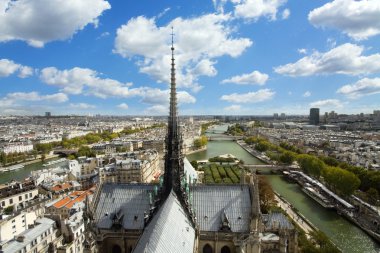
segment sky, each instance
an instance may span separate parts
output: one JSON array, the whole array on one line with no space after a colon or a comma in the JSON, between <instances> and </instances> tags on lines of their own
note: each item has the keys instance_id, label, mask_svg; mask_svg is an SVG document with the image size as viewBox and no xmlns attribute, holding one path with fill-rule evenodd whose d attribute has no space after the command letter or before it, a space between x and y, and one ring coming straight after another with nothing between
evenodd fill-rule
<instances>
[{"instance_id":1,"label":"sky","mask_svg":"<svg viewBox=\"0 0 380 253\"><path fill-rule=\"evenodd\" d=\"M113 0L0 0L0 115L42 115L48 110L54 115L78 114L83 115L166 115L168 111L171 46L171 27L174 32L177 86L180 115L271 115L275 113L306 115L311 107L318 107L322 113L332 111L349 114L370 113L380 109L380 0L372 0L194 0L188 1L156 0L123 1Z\"/></svg>"}]
</instances>

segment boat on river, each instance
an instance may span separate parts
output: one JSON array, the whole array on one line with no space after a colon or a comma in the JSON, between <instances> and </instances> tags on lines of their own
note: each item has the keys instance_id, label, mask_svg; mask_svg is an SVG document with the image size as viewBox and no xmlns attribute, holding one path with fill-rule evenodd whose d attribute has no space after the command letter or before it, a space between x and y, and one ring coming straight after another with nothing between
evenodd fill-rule
<instances>
[{"instance_id":1,"label":"boat on river","mask_svg":"<svg viewBox=\"0 0 380 253\"><path fill-rule=\"evenodd\" d=\"M314 188L309 185L304 185L306 186L302 188L302 191L306 193L306 194L317 202L325 208L330 209L334 208L334 206L326 197L321 194Z\"/></svg>"},{"instance_id":2,"label":"boat on river","mask_svg":"<svg viewBox=\"0 0 380 253\"><path fill-rule=\"evenodd\" d=\"M67 160L66 158L62 158L57 160L47 162L47 163L42 165L43 167L47 167L53 165L63 162Z\"/></svg>"},{"instance_id":3,"label":"boat on river","mask_svg":"<svg viewBox=\"0 0 380 253\"><path fill-rule=\"evenodd\" d=\"M24 165L20 164L16 164L18 165L15 165L3 168L2 171L5 172L9 172L21 169L22 168L24 168Z\"/></svg>"}]
</instances>

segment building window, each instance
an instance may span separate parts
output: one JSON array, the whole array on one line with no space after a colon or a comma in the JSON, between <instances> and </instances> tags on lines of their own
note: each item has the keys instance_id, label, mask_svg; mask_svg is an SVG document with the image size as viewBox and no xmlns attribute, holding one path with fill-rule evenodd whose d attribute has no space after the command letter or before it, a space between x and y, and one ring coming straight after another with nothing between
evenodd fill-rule
<instances>
[{"instance_id":1,"label":"building window","mask_svg":"<svg viewBox=\"0 0 380 253\"><path fill-rule=\"evenodd\" d=\"M206 244L203 248L203 253L213 253L213 251L212 247L208 244Z\"/></svg>"},{"instance_id":2,"label":"building window","mask_svg":"<svg viewBox=\"0 0 380 253\"><path fill-rule=\"evenodd\" d=\"M19 196L19 201L22 201L22 196Z\"/></svg>"},{"instance_id":3,"label":"building window","mask_svg":"<svg viewBox=\"0 0 380 253\"><path fill-rule=\"evenodd\" d=\"M5 204L5 201L2 201L2 205L4 208Z\"/></svg>"},{"instance_id":4,"label":"building window","mask_svg":"<svg viewBox=\"0 0 380 253\"><path fill-rule=\"evenodd\" d=\"M13 204L13 199L11 199L13 198L9 199L9 203L12 204Z\"/></svg>"},{"instance_id":5,"label":"building window","mask_svg":"<svg viewBox=\"0 0 380 253\"><path fill-rule=\"evenodd\" d=\"M29 198L28 197L28 194L25 194L25 199Z\"/></svg>"},{"instance_id":6,"label":"building window","mask_svg":"<svg viewBox=\"0 0 380 253\"><path fill-rule=\"evenodd\" d=\"M32 197L32 193L29 193L29 197L31 198Z\"/></svg>"},{"instance_id":7,"label":"building window","mask_svg":"<svg viewBox=\"0 0 380 253\"><path fill-rule=\"evenodd\" d=\"M221 253L231 253L231 251L229 247L228 246L224 246L223 248L222 246Z\"/></svg>"}]
</instances>

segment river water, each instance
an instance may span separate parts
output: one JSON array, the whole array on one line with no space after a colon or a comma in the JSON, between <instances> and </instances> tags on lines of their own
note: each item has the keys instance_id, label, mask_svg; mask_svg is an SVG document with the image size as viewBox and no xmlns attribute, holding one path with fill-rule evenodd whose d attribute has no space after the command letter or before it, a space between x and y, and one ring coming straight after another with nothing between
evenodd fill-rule
<instances>
[{"instance_id":1,"label":"river water","mask_svg":"<svg viewBox=\"0 0 380 253\"><path fill-rule=\"evenodd\" d=\"M44 162L38 162L31 164L27 165L26 164L24 168L14 171L10 172L0 172L0 184L8 183L9 182L13 180L20 181L24 179L29 176L32 171L45 169L48 168L57 167L63 164L64 163L59 163L49 166L45 167L41 166L45 163L59 159L60 158L54 158L47 160Z\"/></svg>"},{"instance_id":2,"label":"river water","mask_svg":"<svg viewBox=\"0 0 380 253\"><path fill-rule=\"evenodd\" d=\"M279 175L266 175L274 190L280 194L297 209L303 215L319 229L325 233L344 253L380 253L380 245L373 240L363 231L345 219L340 216L334 211L325 209L304 193L302 192L300 187L296 184L292 184L285 180ZM219 155L228 153L235 155L238 159L242 159L245 163L254 164L262 164L259 160L252 156L236 143L232 141L210 141L207 146L207 150L192 154L187 156L189 161L196 160L204 160ZM218 126L208 132L207 135L219 134L225 131L228 126Z\"/></svg>"}]
</instances>

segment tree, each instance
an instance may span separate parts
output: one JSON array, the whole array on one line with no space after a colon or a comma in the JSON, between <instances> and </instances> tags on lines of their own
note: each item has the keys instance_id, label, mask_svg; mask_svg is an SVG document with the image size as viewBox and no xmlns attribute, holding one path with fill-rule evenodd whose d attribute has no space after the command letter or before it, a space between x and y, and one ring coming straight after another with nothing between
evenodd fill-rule
<instances>
[{"instance_id":1,"label":"tree","mask_svg":"<svg viewBox=\"0 0 380 253\"><path fill-rule=\"evenodd\" d=\"M208 142L208 140L206 136L201 136L200 138L196 139L195 139L193 143L194 147L199 148L206 146Z\"/></svg>"},{"instance_id":2,"label":"tree","mask_svg":"<svg viewBox=\"0 0 380 253\"><path fill-rule=\"evenodd\" d=\"M43 154L41 156L41 161L44 162L46 158L46 156L47 155Z\"/></svg>"},{"instance_id":3,"label":"tree","mask_svg":"<svg viewBox=\"0 0 380 253\"><path fill-rule=\"evenodd\" d=\"M273 190L271 186L267 180L267 178L263 176L259 176L258 179L259 194L260 202L260 206L261 210L263 213L267 213L270 209L271 207L275 205L275 201L274 194Z\"/></svg>"},{"instance_id":4,"label":"tree","mask_svg":"<svg viewBox=\"0 0 380 253\"><path fill-rule=\"evenodd\" d=\"M36 159L38 154L38 151L35 149L34 148L31 152L32 156L33 154L34 159Z\"/></svg>"},{"instance_id":5,"label":"tree","mask_svg":"<svg viewBox=\"0 0 380 253\"><path fill-rule=\"evenodd\" d=\"M295 159L295 155L292 152L287 151L283 152L280 156L279 159L282 163L290 165L291 164L292 164Z\"/></svg>"},{"instance_id":6,"label":"tree","mask_svg":"<svg viewBox=\"0 0 380 253\"><path fill-rule=\"evenodd\" d=\"M263 152L268 150L270 146L268 142L263 140L264 141L258 141L260 142L256 144L255 149L260 152Z\"/></svg>"},{"instance_id":7,"label":"tree","mask_svg":"<svg viewBox=\"0 0 380 253\"><path fill-rule=\"evenodd\" d=\"M319 178L322 172L325 167L325 165L322 161L315 157L310 155L304 154L300 154L302 155L298 155L297 160L300 165L301 169L308 174L310 174Z\"/></svg>"},{"instance_id":8,"label":"tree","mask_svg":"<svg viewBox=\"0 0 380 253\"><path fill-rule=\"evenodd\" d=\"M195 160L191 161L190 163L196 171L197 169L198 171L198 162Z\"/></svg>"},{"instance_id":9,"label":"tree","mask_svg":"<svg viewBox=\"0 0 380 253\"><path fill-rule=\"evenodd\" d=\"M369 203L373 205L376 205L378 200L379 200L379 194L377 190L373 188L369 188L367 192L365 193L367 194Z\"/></svg>"},{"instance_id":10,"label":"tree","mask_svg":"<svg viewBox=\"0 0 380 253\"><path fill-rule=\"evenodd\" d=\"M349 171L342 169L338 167L333 167L329 166L331 167L326 167L323 172L324 179L328 185L341 194L347 196L351 195L355 190L357 190L360 185L360 180L356 175Z\"/></svg>"},{"instance_id":11,"label":"tree","mask_svg":"<svg viewBox=\"0 0 380 253\"><path fill-rule=\"evenodd\" d=\"M95 152L92 150L87 146L81 146L78 150L78 156L94 157L96 156Z\"/></svg>"}]
</instances>

